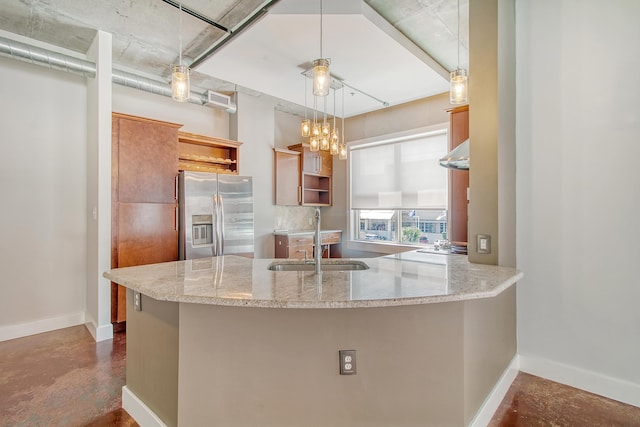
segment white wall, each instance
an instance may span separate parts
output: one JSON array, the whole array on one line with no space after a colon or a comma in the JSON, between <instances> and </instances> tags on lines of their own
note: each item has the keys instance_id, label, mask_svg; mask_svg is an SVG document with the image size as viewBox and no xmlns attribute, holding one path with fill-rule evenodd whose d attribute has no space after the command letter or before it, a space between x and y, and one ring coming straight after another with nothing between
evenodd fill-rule
<instances>
[{"instance_id":1,"label":"white wall","mask_svg":"<svg viewBox=\"0 0 640 427\"><path fill-rule=\"evenodd\" d=\"M0 127L1 131L0 190L3 200L0 212L0 269L2 273L0 307L0 341L36 332L49 326L53 329L83 322L85 305L86 257L86 95L85 78L5 58L0 56Z\"/></svg>"},{"instance_id":2,"label":"white wall","mask_svg":"<svg viewBox=\"0 0 640 427\"><path fill-rule=\"evenodd\" d=\"M518 285L517 311L519 352L524 370L640 406L640 286L637 267L639 256L640 168L635 164L640 156L640 108L638 102L640 83L640 25L640 3L635 0L614 0L607 2L595 0L518 0L516 4L517 55L517 266L526 276Z\"/></svg>"},{"instance_id":3,"label":"white wall","mask_svg":"<svg viewBox=\"0 0 640 427\"><path fill-rule=\"evenodd\" d=\"M121 113L144 117L184 125L179 130L194 133L229 139L229 114L222 110L189 103L179 103L170 98L119 85L113 85L113 111Z\"/></svg>"},{"instance_id":4,"label":"white wall","mask_svg":"<svg viewBox=\"0 0 640 427\"><path fill-rule=\"evenodd\" d=\"M230 133L231 139L235 139L243 143L240 150L239 175L253 176L254 216L254 254L256 258L274 258L274 240L273 235L275 219L275 207L273 203L273 184L274 164L273 155L275 128L274 107L273 103L266 99L241 93L237 94L237 113L230 118Z\"/></svg>"},{"instance_id":5,"label":"white wall","mask_svg":"<svg viewBox=\"0 0 640 427\"><path fill-rule=\"evenodd\" d=\"M109 238L97 235L103 232L91 223L91 237L87 231L87 221L93 221L92 209L96 206L100 222L109 215L110 207L104 213L96 191L100 177L96 169L106 168L110 177L110 158L97 158L105 153L104 141L99 142L95 128L109 106L103 107L104 92L88 89L87 78L0 56L0 124L1 132L0 189L5 201L0 216L0 268L2 272L0 308L0 341L36 333L89 322L89 329L97 339L109 338L109 300L104 305L104 291L108 292L108 281L96 280L104 268L100 267L99 252L110 246ZM177 103L169 98L112 84L113 111L184 124L183 131L229 138L229 115L223 111L190 104ZM56 47L15 36L21 41L56 51ZM106 151L110 152L110 132L108 130ZM106 125L110 130L110 112ZM99 104L102 112L93 108Z\"/></svg>"}]
</instances>

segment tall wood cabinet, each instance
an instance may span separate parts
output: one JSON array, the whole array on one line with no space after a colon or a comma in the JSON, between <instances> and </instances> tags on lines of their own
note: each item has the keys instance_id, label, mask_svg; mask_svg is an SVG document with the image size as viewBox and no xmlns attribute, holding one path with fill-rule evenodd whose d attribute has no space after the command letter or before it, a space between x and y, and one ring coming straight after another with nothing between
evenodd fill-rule
<instances>
[{"instance_id":1,"label":"tall wood cabinet","mask_svg":"<svg viewBox=\"0 0 640 427\"><path fill-rule=\"evenodd\" d=\"M178 253L176 175L178 168L178 130L181 125L115 113L112 118L112 249L111 267L115 268L178 260ZM116 327L126 320L126 304L125 289L112 283L112 303L111 318Z\"/></svg>"},{"instance_id":2,"label":"tall wood cabinet","mask_svg":"<svg viewBox=\"0 0 640 427\"><path fill-rule=\"evenodd\" d=\"M448 236L453 245L457 242L468 243L468 207L467 190L469 186L469 170L455 170L451 169L449 172L449 181L450 185L449 196L449 225ZM450 114L450 127L449 150L450 151L469 138L469 106L465 105L447 110Z\"/></svg>"}]
</instances>

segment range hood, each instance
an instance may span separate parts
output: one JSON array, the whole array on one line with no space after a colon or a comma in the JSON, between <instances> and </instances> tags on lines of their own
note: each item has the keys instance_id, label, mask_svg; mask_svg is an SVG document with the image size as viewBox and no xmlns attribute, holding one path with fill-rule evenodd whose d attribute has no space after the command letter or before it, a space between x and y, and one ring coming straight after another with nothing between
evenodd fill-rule
<instances>
[{"instance_id":1,"label":"range hood","mask_svg":"<svg viewBox=\"0 0 640 427\"><path fill-rule=\"evenodd\" d=\"M466 139L448 154L439 160L440 165L447 168L458 170L469 170L469 139Z\"/></svg>"}]
</instances>

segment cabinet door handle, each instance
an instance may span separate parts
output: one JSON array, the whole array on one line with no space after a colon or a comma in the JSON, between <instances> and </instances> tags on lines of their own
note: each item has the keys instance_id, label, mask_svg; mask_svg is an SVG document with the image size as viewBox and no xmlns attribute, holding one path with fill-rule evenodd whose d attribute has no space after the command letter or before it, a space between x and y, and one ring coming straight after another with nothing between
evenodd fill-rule
<instances>
[{"instance_id":1,"label":"cabinet door handle","mask_svg":"<svg viewBox=\"0 0 640 427\"><path fill-rule=\"evenodd\" d=\"M174 200L177 200L178 196L178 175L175 175L174 178Z\"/></svg>"},{"instance_id":2,"label":"cabinet door handle","mask_svg":"<svg viewBox=\"0 0 640 427\"><path fill-rule=\"evenodd\" d=\"M178 231L179 223L179 207L180 206L176 205L175 210L174 230L174 231Z\"/></svg>"},{"instance_id":3,"label":"cabinet door handle","mask_svg":"<svg viewBox=\"0 0 640 427\"><path fill-rule=\"evenodd\" d=\"M298 186L298 203L302 203L302 186Z\"/></svg>"}]
</instances>

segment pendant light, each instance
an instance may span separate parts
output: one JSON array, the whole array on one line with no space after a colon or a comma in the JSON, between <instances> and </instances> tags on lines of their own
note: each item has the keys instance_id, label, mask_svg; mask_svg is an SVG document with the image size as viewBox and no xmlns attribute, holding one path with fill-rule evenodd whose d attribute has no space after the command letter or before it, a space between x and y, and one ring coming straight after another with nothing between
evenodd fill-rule
<instances>
[{"instance_id":1,"label":"pendant light","mask_svg":"<svg viewBox=\"0 0 640 427\"><path fill-rule=\"evenodd\" d=\"M307 117L307 79L305 76L304 80L305 86L304 97L305 95L304 106L304 119L301 123L301 136L304 137L309 137L311 134L311 125L310 121Z\"/></svg>"},{"instance_id":2,"label":"pendant light","mask_svg":"<svg viewBox=\"0 0 640 427\"><path fill-rule=\"evenodd\" d=\"M457 54L458 58L456 70L452 71L450 74L450 103L454 105L466 104L468 101L468 77L467 70L460 68L460 1L458 0L457 5Z\"/></svg>"},{"instance_id":3,"label":"pendant light","mask_svg":"<svg viewBox=\"0 0 640 427\"><path fill-rule=\"evenodd\" d=\"M172 65L172 80L171 82L172 98L179 102L184 102L188 101L190 93L190 71L188 66L182 64L182 5L180 2L179 7L180 18L179 23L180 28L179 35L179 65Z\"/></svg>"},{"instance_id":4,"label":"pendant light","mask_svg":"<svg viewBox=\"0 0 640 427\"><path fill-rule=\"evenodd\" d=\"M322 0L320 0L320 58L313 61L312 79L313 83L313 94L316 96L320 96L324 97L329 95L330 81L331 80L329 68L329 59L322 58L323 54L322 44L323 38L323 15Z\"/></svg>"},{"instance_id":5,"label":"pendant light","mask_svg":"<svg viewBox=\"0 0 640 427\"><path fill-rule=\"evenodd\" d=\"M344 132L345 132L344 118L345 114L344 107L344 93L346 89L343 84L342 89L342 125L341 123L342 131L342 138L338 146L338 158L341 160L347 160L347 149Z\"/></svg>"}]
</instances>

